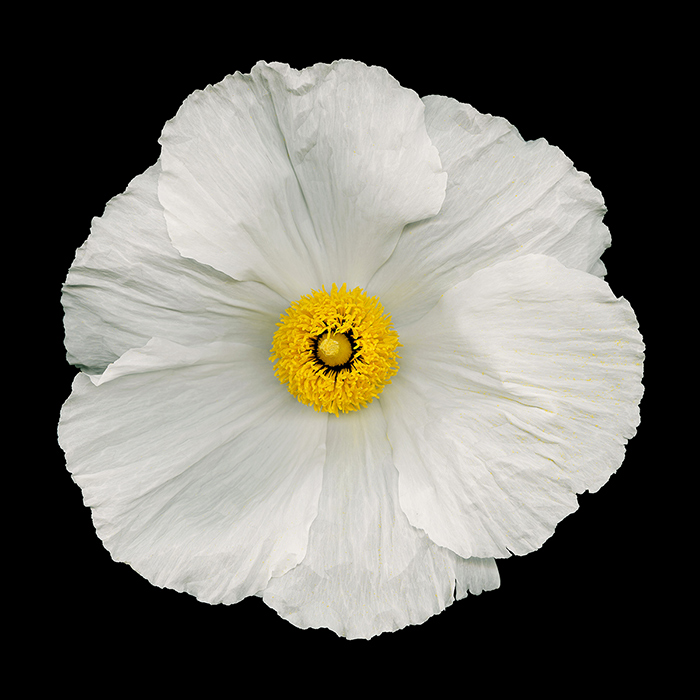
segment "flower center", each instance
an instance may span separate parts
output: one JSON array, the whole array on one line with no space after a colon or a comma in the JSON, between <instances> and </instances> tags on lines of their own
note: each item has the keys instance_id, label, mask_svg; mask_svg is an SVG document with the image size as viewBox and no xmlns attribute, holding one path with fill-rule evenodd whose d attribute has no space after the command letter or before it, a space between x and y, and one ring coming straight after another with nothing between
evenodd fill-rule
<instances>
[{"instance_id":1,"label":"flower center","mask_svg":"<svg viewBox=\"0 0 700 700\"><path fill-rule=\"evenodd\" d=\"M376 297L368 297L359 287L347 292L345 283L339 288L334 284L330 293L323 289L301 297L282 315L273 339L271 360L276 363L276 375L280 380L299 401L319 411L335 413L358 410L372 401L383 389L398 370L396 349L400 346L397 333L391 326L391 317L383 312L383 308Z\"/></svg>"},{"instance_id":2,"label":"flower center","mask_svg":"<svg viewBox=\"0 0 700 700\"><path fill-rule=\"evenodd\" d=\"M349 361L353 354L352 345L347 335L340 333L333 333L329 330L319 339L316 350L317 358L324 364L330 367L334 367L344 364Z\"/></svg>"}]
</instances>

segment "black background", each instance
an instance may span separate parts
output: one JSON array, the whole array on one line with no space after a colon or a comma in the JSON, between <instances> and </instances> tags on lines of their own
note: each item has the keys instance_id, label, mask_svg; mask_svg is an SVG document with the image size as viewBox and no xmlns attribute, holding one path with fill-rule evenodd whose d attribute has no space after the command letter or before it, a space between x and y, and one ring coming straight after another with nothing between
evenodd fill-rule
<instances>
[{"instance_id":1,"label":"black background","mask_svg":"<svg viewBox=\"0 0 700 700\"><path fill-rule=\"evenodd\" d=\"M660 49L644 42L620 45L620 30L570 20L548 25L537 18L524 29L522 16L456 19L428 12L401 27L372 15L346 17L340 27L321 14L317 28L307 20L184 18L175 30L145 29L139 17L90 19L82 28L63 28L41 47L42 69L30 72L25 84L32 102L34 144L42 155L30 166L46 210L41 217L28 210L28 220L42 235L41 375L43 383L38 419L45 450L31 480L40 530L27 545L34 614L25 629L40 654L66 653L72 660L63 673L70 677L84 659L109 677L162 668L152 660L163 654L170 662L230 676L232 693L245 676L248 664L266 660L265 687L312 686L317 673L331 671L345 686L378 670L385 679L457 677L463 686L485 678L494 688L515 674L526 684L553 684L553 668L567 675L563 696L587 679L596 682L617 668L614 682L625 688L622 667L648 668L663 643L657 626L667 621L676 564L666 545L671 525L658 515L665 496L660 461L653 450L661 408L655 401L659 312L649 270L658 264L651 246L650 193L659 174L649 167L648 141L658 129L655 103L664 85L653 72ZM341 639L328 630L299 630L254 597L234 606L209 606L185 594L155 588L125 564L115 563L100 542L54 438L58 414L76 371L64 362L60 289L77 247L87 238L92 217L101 215L106 202L159 157L159 131L190 93L237 70L248 72L257 60L289 62L295 68L346 57L384 66L403 85L421 94L444 94L511 121L527 140L542 137L562 149L604 194L613 244L603 257L613 292L628 299L636 311L648 349L641 425L621 468L598 493L580 496L580 509L557 526L556 533L538 552L500 562L501 588L459 602L425 623L367 641ZM297 674L279 678L281 662L298 658ZM79 641L65 644L71 629Z\"/></svg>"}]
</instances>

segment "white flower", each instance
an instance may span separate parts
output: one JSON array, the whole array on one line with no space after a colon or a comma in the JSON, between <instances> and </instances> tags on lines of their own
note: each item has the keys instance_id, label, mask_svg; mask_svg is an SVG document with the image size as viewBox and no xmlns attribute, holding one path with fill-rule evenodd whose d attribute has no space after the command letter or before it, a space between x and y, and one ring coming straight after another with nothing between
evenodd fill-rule
<instances>
[{"instance_id":1,"label":"white flower","mask_svg":"<svg viewBox=\"0 0 700 700\"><path fill-rule=\"evenodd\" d=\"M59 434L73 478L81 486L100 538L116 560L126 562L154 584L188 592L209 603L233 603L255 594L298 627L328 627L348 637L366 637L423 621L459 598L499 586L495 558L534 551L551 535L557 523L577 507L576 493L598 490L619 466L639 420L643 347L632 308L606 285L600 256L610 242L601 195L559 150L542 141L525 142L510 124L445 97L419 98L380 69L343 61L299 71L263 63L190 96L163 130L161 159L107 205L72 265L63 292L68 360L81 369L62 412Z\"/></svg>"}]
</instances>

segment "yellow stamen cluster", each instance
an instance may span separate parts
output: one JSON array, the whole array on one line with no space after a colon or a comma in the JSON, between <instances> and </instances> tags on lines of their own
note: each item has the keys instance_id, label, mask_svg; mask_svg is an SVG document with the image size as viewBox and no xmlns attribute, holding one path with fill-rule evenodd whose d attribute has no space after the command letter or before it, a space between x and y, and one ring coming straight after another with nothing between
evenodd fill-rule
<instances>
[{"instance_id":1,"label":"yellow stamen cluster","mask_svg":"<svg viewBox=\"0 0 700 700\"><path fill-rule=\"evenodd\" d=\"M318 410L337 414L360 409L372 401L383 389L398 370L398 333L392 329L390 314L383 314L383 308L376 297L369 297L358 287L348 292L344 283L339 290L334 283L330 293L323 289L301 297L281 317L278 331L274 334L271 360L276 363L276 375L280 380L299 401Z\"/></svg>"}]
</instances>

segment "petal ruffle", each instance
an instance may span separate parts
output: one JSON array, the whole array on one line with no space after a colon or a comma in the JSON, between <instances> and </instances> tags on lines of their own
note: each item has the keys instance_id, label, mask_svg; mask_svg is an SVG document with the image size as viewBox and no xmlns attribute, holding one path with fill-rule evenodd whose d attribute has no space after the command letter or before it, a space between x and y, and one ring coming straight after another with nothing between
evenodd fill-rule
<instances>
[{"instance_id":1,"label":"petal ruffle","mask_svg":"<svg viewBox=\"0 0 700 700\"><path fill-rule=\"evenodd\" d=\"M423 118L424 106L415 93L402 87L384 70L347 60L297 71L281 64L257 64L249 76L238 73L189 97L161 136L163 169L158 194L164 207L170 237L180 252L238 279L259 281L291 300L320 286L343 282L364 287L377 268L389 257L405 224L438 213L444 197L446 175L441 170L440 159L427 134Z\"/></svg>"},{"instance_id":2,"label":"petal ruffle","mask_svg":"<svg viewBox=\"0 0 700 700\"><path fill-rule=\"evenodd\" d=\"M90 236L77 253L64 285L62 302L65 310L66 347L69 361L90 373L98 373L129 349L143 346L152 337L165 338L184 345L200 344L215 340L227 339L268 350L280 314L289 304L272 291L255 282L240 283L211 268L181 256L168 239L162 208L156 196L160 167L157 163L132 181L126 191L109 202L103 216L94 220Z\"/></svg>"},{"instance_id":3,"label":"petal ruffle","mask_svg":"<svg viewBox=\"0 0 700 700\"><path fill-rule=\"evenodd\" d=\"M423 622L469 592L476 593L497 588L500 582L494 559L463 559L448 550L435 545L425 534L410 525L398 504L398 475L392 461L391 449L386 437L386 426L379 403L375 401L361 411L328 420L327 453L318 516L311 527L307 554L302 563L281 577L272 579L263 594L264 601L298 627L328 627L340 635L352 638L368 638L380 633Z\"/></svg>"},{"instance_id":4,"label":"petal ruffle","mask_svg":"<svg viewBox=\"0 0 700 700\"><path fill-rule=\"evenodd\" d=\"M404 231L391 258L376 274L370 285L372 294L378 294L387 308L393 308L395 324L407 323L417 319L434 305L442 293L479 270L502 260L529 253L540 253L554 257L567 266L602 276L606 271L599 257L610 244L610 233L601 220L606 210L601 193L591 185L588 175L577 171L562 151L543 140L524 141L515 128L504 119L481 114L470 106L444 97L424 97L426 126L448 176L446 197L439 215L432 219L412 224Z\"/></svg>"},{"instance_id":5,"label":"petal ruffle","mask_svg":"<svg viewBox=\"0 0 700 700\"><path fill-rule=\"evenodd\" d=\"M403 357L400 371L381 397L399 476L400 502L412 525L425 530L433 541L465 557L500 557L529 552L539 547L552 533L557 522L577 508L576 493L597 490L622 463L626 442L635 434L642 391L643 345L632 309L624 299L617 299L599 277L567 268L548 256L528 255L484 269L447 292L435 308L416 324L399 329Z\"/></svg>"},{"instance_id":6,"label":"petal ruffle","mask_svg":"<svg viewBox=\"0 0 700 700\"><path fill-rule=\"evenodd\" d=\"M59 437L72 475L83 491L85 504L90 507L98 534L115 560L126 562L156 585L188 592L209 603L232 603L261 590L272 576L280 576L304 558L310 524L316 515L325 455L326 420L313 411L304 411L271 374L267 353L239 343L216 343L193 349L156 338L142 348L129 351L94 381L82 373L76 377L73 392L62 410Z\"/></svg>"}]
</instances>

